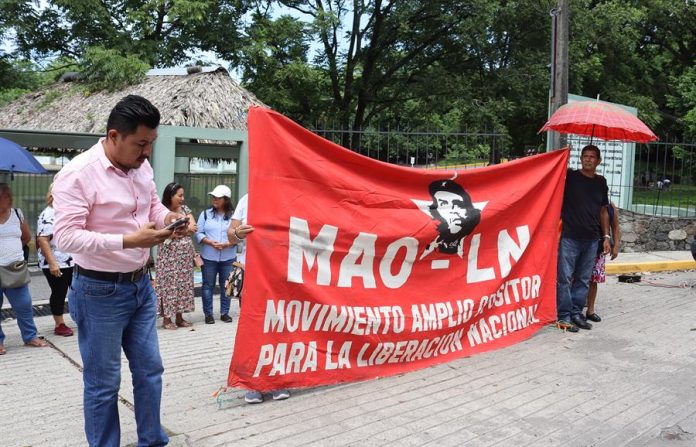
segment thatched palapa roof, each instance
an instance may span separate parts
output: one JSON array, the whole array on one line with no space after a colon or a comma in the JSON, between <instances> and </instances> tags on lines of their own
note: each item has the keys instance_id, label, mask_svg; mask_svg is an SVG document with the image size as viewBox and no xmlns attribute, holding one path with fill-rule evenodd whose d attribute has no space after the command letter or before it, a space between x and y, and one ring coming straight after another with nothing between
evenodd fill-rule
<instances>
[{"instance_id":1,"label":"thatched palapa roof","mask_svg":"<svg viewBox=\"0 0 696 447\"><path fill-rule=\"evenodd\" d=\"M59 82L41 91L29 93L0 108L0 128L42 130L68 132L105 133L108 113L120 99L129 94L136 94L147 98L160 110L162 125L245 130L247 113L249 105L263 105L254 95L238 85L224 68L206 69L198 73L178 75L148 75L142 83L128 86L122 90L110 93L105 91L89 94L72 83Z\"/></svg>"}]
</instances>

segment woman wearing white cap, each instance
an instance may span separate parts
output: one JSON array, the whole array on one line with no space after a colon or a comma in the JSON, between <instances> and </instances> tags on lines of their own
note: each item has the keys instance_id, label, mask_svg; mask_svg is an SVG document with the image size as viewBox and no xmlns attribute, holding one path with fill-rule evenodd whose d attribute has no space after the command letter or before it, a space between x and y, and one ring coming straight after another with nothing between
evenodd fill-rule
<instances>
[{"instance_id":1,"label":"woman wearing white cap","mask_svg":"<svg viewBox=\"0 0 696 447\"><path fill-rule=\"evenodd\" d=\"M226 296L224 284L232 268L232 264L236 258L236 247L228 240L227 231L230 224L233 211L230 188L224 185L218 185L210 193L212 206L201 213L198 220L196 238L201 246L200 254L203 260L202 273L203 280L202 291L203 310L206 324L214 324L215 320L213 316L213 292L217 277L220 287L220 319L224 322L232 322L232 318L229 316L230 298Z\"/></svg>"}]
</instances>

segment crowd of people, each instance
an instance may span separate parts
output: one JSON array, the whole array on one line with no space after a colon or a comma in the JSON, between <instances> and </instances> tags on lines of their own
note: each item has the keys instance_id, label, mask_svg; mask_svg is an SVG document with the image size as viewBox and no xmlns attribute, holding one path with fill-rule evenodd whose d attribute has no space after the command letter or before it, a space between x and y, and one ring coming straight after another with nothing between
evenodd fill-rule
<instances>
[{"instance_id":1,"label":"crowd of people","mask_svg":"<svg viewBox=\"0 0 696 447\"><path fill-rule=\"evenodd\" d=\"M135 413L139 445L166 445L169 438L159 423L163 368L157 333L157 317L161 316L163 330L174 330L193 326L183 315L194 311L194 267L201 267L203 312L205 324L214 324L213 293L217 283L220 287L220 320L229 324L231 299L224 287L230 283L229 294L240 299L245 255L244 239L254 230L246 221L246 195L234 209L230 187L218 184L210 193L211 206L203 210L196 221L186 204L184 186L175 182L167 184L159 200L149 162L160 119L159 111L145 98L131 95L122 99L109 113L106 135L91 148L77 156L58 173L46 196L47 205L38 218L36 236L39 264L51 290L50 306L55 322L55 335L73 336L63 316L67 295L70 315L77 327L78 343L83 364L83 402L85 435L90 446L120 446L118 402L122 350L128 359L133 379ZM13 208L11 186L1 183L0 191L0 305L6 295L14 311L24 344L30 347L45 347L48 343L37 334L29 288L30 276L25 252L32 235L21 210ZM148 270L150 251L157 246L154 285ZM245 397L248 403L262 403L263 394L251 390ZM287 399L290 395L286 389L272 392L273 400ZM5 354L4 334L0 325L0 355ZM196 253L192 238L200 244L200 255Z\"/></svg>"},{"instance_id":2,"label":"crowd of people","mask_svg":"<svg viewBox=\"0 0 696 447\"><path fill-rule=\"evenodd\" d=\"M233 212L241 219L240 209L246 214L246 206L233 208L230 187L218 184L210 193L211 206L201 212L197 223L190 208L185 204L185 188L177 182L170 182L164 189L161 202L170 212L187 217L188 223L182 230L174 232L158 245L153 284L157 299L157 315L162 318L162 328L169 330L192 327L193 323L184 318L184 314L194 312L194 267L200 267L202 275L202 301L206 324L214 324L213 311L213 295L216 283L220 285L220 320L228 323L233 321L230 315L231 298L226 292L227 281L232 278L233 265L243 265L244 255L241 239L236 239L231 224L235 222ZM0 249L5 248L0 255L0 265L21 264L21 273L26 281L13 287L2 286L1 302L6 295L15 314L25 346L44 347L48 344L38 336L33 317L32 301L28 286L30 279L25 250L32 236L21 209L12 208L12 190L8 184L0 183L0 222ZM50 288L49 304L55 324L54 335L70 337L75 333L64 321L64 308L76 265L72 255L59 249L53 237L55 216L51 183L46 194L46 206L37 219L36 242L38 264ZM0 324L0 355L5 354L4 335ZM201 247L200 254L196 252L192 237L196 238ZM235 292L235 298L241 298L241 288ZM242 224L237 220L236 228ZM236 278L242 277L237 271ZM240 202L246 200L246 194Z\"/></svg>"},{"instance_id":3,"label":"crowd of people","mask_svg":"<svg viewBox=\"0 0 696 447\"><path fill-rule=\"evenodd\" d=\"M220 287L219 321L230 323L230 298L238 298L241 306L246 256L246 239L255 230L248 222L248 195L244 195L234 208L230 187L218 184L209 194L211 203L195 220L191 209L185 204L185 189L177 182L167 184L159 200L149 160L160 119L159 111L146 99L132 94L122 99L112 110L108 118L106 135L88 150L74 158L56 176L46 196L46 208L38 218L36 237L40 267L51 289L50 306L55 322L55 335L72 337L73 331L62 317L67 294L70 314L77 327L78 343L83 363L85 435L90 446L118 446L120 442L118 403L122 350L127 357L132 374L138 445L166 445L169 438L159 423L163 368L157 333L157 316L162 317L162 326L166 331L193 326L183 315L194 311L194 266L202 268L202 303L205 324L214 324L213 293L217 283ZM582 169L568 171L562 209L562 232L558 247L557 302L557 327L572 332L591 329L592 323L602 321L595 309L597 283L604 282L604 256L617 257L620 237L617 212L609 200L606 180L595 172L602 158L597 146L586 146L581 153ZM12 192L9 185L0 182L0 304L6 295L15 313L24 345L39 348L48 344L37 335L28 285L30 278L23 249L33 237L22 211L13 207ZM148 270L151 247L158 247L154 288ZM265 398L261 392L249 390L244 397L247 403L260 403ZM273 400L287 399L291 394L286 389L271 392ZM4 334L0 325L0 355L5 354ZM200 244L200 257L196 252L192 237Z\"/></svg>"},{"instance_id":4,"label":"crowd of people","mask_svg":"<svg viewBox=\"0 0 696 447\"><path fill-rule=\"evenodd\" d=\"M218 185L210 192L211 206L201 212L196 223L191 210L185 203L185 188L177 182L170 182L164 189L161 202L170 212L187 217L188 223L183 230L174 232L158 245L153 285L157 298L157 315L162 318L162 328L169 330L192 327L193 323L184 319L184 314L194 312L194 267L200 267L202 275L202 301L206 324L214 324L213 309L213 295L216 284L220 285L220 320L228 323L233 321L230 315L231 298L225 292L228 279L232 277L233 264L243 265L244 254L240 238L236 240L232 226L234 211L239 218L242 209L246 220L246 206L233 208L230 188L225 185ZM38 265L41 269L51 290L49 302L55 325L54 334L61 336L73 336L73 330L66 324L63 316L68 290L71 284L75 265L72 255L57 248L53 235L55 218L51 183L46 195L46 207L40 214L37 221L36 242ZM0 222L0 247L6 248L0 258L0 265L22 263L24 269L27 259L24 250L31 239L30 229L20 208L12 208L12 191L8 184L0 183ZM4 294L0 294L0 304L6 294L16 316L22 336L27 346L43 347L47 345L44 340L36 336L36 329L31 310L31 298L28 287L29 279L28 275L26 283L13 288L3 287ZM0 327L0 355L5 354L4 335ZM200 255L196 251L192 238L195 237L200 247ZM242 290L238 290L235 297L240 298ZM246 201L246 194L239 202Z\"/></svg>"}]
</instances>

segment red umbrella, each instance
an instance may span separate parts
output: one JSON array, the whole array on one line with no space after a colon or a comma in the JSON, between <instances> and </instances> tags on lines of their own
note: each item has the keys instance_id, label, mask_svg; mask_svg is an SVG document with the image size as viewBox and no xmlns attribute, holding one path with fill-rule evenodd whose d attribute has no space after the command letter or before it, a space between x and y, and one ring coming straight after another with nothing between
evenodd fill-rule
<instances>
[{"instance_id":1,"label":"red umbrella","mask_svg":"<svg viewBox=\"0 0 696 447\"><path fill-rule=\"evenodd\" d=\"M605 102L591 100L574 102L563 105L553 114L539 132L552 130L559 132L600 138L606 140L616 140L645 143L659 139L639 118L621 108Z\"/></svg>"}]
</instances>

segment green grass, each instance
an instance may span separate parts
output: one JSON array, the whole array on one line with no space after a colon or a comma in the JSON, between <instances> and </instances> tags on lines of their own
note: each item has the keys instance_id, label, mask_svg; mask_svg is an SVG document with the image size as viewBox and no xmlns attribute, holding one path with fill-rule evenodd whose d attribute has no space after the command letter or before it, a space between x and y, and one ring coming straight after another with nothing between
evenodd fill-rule
<instances>
[{"instance_id":1,"label":"green grass","mask_svg":"<svg viewBox=\"0 0 696 447\"><path fill-rule=\"evenodd\" d=\"M35 108L36 112L42 110L50 105L58 99L61 95L61 91L52 90L48 90L41 99L39 103Z\"/></svg>"},{"instance_id":2,"label":"green grass","mask_svg":"<svg viewBox=\"0 0 696 447\"><path fill-rule=\"evenodd\" d=\"M690 185L672 185L666 190L651 189L635 187L633 195L633 204L643 204L659 206L666 206L686 208L696 206L696 186Z\"/></svg>"},{"instance_id":3,"label":"green grass","mask_svg":"<svg viewBox=\"0 0 696 447\"><path fill-rule=\"evenodd\" d=\"M452 158L450 159L443 159L439 160L436 164L437 167L448 167L457 168L474 167L487 166L490 162L487 160L481 160L461 158Z\"/></svg>"},{"instance_id":4,"label":"green grass","mask_svg":"<svg viewBox=\"0 0 696 447\"><path fill-rule=\"evenodd\" d=\"M477 158L462 156L458 157L447 157L439 159L435 164L435 166L440 167L458 167L477 166L475 167L484 166L488 166L490 162L489 158ZM507 157L503 157L500 161L501 163L504 162L509 161Z\"/></svg>"}]
</instances>

